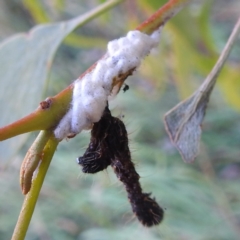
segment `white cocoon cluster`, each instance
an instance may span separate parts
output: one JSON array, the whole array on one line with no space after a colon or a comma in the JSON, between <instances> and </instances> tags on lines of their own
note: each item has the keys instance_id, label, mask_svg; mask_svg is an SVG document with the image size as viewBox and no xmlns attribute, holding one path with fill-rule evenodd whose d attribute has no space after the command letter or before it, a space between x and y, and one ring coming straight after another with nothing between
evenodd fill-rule
<instances>
[{"instance_id":1,"label":"white cocoon cluster","mask_svg":"<svg viewBox=\"0 0 240 240\"><path fill-rule=\"evenodd\" d=\"M80 133L82 130L91 128L92 123L99 121L106 106L108 98L112 92L112 86L113 78L125 73L132 69L137 68L140 64L142 59L150 53L150 51L158 45L160 34L160 29L149 36L136 30L128 32L127 36L109 42L106 55L100 60L98 62L95 68L80 79L78 79L74 82L74 86L72 100L70 108L66 114L61 120L54 132L56 138L61 139L65 138L69 135Z\"/></svg>"}]
</instances>

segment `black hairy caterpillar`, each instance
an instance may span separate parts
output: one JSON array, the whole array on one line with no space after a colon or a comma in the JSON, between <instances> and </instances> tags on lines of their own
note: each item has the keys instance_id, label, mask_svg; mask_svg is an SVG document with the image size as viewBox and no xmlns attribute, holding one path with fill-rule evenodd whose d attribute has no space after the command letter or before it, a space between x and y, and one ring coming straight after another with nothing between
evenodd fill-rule
<instances>
[{"instance_id":1,"label":"black hairy caterpillar","mask_svg":"<svg viewBox=\"0 0 240 240\"><path fill-rule=\"evenodd\" d=\"M159 224L162 221L164 213L163 209L156 203L155 199L150 198L150 194L144 193L143 194L139 180L139 176L135 169L133 162L131 160L131 156L128 144L127 132L124 123L118 118L112 116L107 106L100 121L94 124L91 133L91 138L89 146L83 156L78 158L78 163L83 166L83 172L88 173L95 173L104 169L111 165L118 178L125 186L132 209L138 219L143 225L148 227Z\"/></svg>"},{"instance_id":2,"label":"black hairy caterpillar","mask_svg":"<svg viewBox=\"0 0 240 240\"><path fill-rule=\"evenodd\" d=\"M83 167L82 170L85 173L95 173L103 170L107 168L111 163L111 150L109 147L109 142L108 144L109 138L108 133L110 130L111 125L108 118L104 116L110 112L110 111L106 109L102 117L99 122L96 123L95 122L91 131L91 136L90 143L83 156L78 158L77 160L78 164L79 164Z\"/></svg>"}]
</instances>

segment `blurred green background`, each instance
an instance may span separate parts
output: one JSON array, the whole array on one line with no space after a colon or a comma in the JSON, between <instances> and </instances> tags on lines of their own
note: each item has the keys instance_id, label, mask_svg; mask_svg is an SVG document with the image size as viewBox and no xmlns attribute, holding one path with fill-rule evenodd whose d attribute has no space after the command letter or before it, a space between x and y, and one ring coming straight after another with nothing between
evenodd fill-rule
<instances>
[{"instance_id":1,"label":"blurred green background","mask_svg":"<svg viewBox=\"0 0 240 240\"><path fill-rule=\"evenodd\" d=\"M70 140L61 142L55 154L45 180L26 238L30 240L69 240L73 239L84 240L106 240L111 239L122 240L143 239L154 240L158 239L177 240L236 240L240 239L240 99L240 41L238 40L213 92L202 128L203 132L199 155L193 164L185 164L171 143L164 129L163 118L165 113L196 90L212 68L228 37L239 15L240 4L238 0L226 0L195 1L182 11L167 24L163 31L158 53L148 57L137 72L125 82L131 87L126 93L122 92L109 104L115 116L124 115L124 121L128 130L133 160L141 177L141 182L144 192L151 192L165 211L164 221L159 226L148 229L143 227L133 216L124 188L116 178L111 168L94 175L84 175L74 159L83 154L89 142L89 132L85 132ZM27 106L34 102L34 110L42 99L56 94L68 85L104 54L107 42L115 38L125 35L127 31L132 30L167 1L161 0L126 0L121 4L70 34L62 43L56 54L42 89L36 82L25 90L21 89L26 79L16 76L20 84L5 88L6 78L0 80L1 98L0 104L1 120L7 114L11 114L12 122L24 116ZM28 31L37 24L67 20L80 15L97 6L104 1L90 0L75 1L71 0L2 0L0 4L0 40L6 44L9 37L16 33ZM19 138L14 138L11 144L7 142L0 150L0 240L10 239L24 198L19 187L19 170L25 154L37 134L33 133L22 141L18 149L14 148ZM20 91L26 91L18 111L10 111L8 104L15 101ZM27 99L33 89L37 89L41 94L41 98ZM14 72L14 61L7 71ZM18 63L26 61L24 54ZM2 56L0 64L6 60ZM4 95L8 91L11 97Z\"/></svg>"}]
</instances>

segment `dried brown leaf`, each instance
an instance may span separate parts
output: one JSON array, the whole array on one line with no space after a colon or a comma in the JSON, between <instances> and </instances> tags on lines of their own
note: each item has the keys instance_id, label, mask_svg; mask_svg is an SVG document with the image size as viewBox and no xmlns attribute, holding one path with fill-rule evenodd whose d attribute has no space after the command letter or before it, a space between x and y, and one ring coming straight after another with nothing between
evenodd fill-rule
<instances>
[{"instance_id":1,"label":"dried brown leaf","mask_svg":"<svg viewBox=\"0 0 240 240\"><path fill-rule=\"evenodd\" d=\"M208 101L217 79L218 75L222 68L225 62L228 57L233 45L237 38L240 31L240 18L239 18L226 45L225 46L216 64L201 86L199 88L191 97L184 101L180 103L167 113L166 112L164 120L165 122L165 126L170 138L176 147L179 151L184 161L190 163L194 160L198 152L199 144L201 136L201 126L205 113L207 106Z\"/></svg>"}]
</instances>

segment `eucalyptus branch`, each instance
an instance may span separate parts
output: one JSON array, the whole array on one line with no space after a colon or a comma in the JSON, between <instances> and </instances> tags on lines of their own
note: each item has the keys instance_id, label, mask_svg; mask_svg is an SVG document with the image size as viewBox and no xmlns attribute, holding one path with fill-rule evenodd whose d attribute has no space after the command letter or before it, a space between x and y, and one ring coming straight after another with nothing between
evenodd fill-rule
<instances>
[{"instance_id":1,"label":"eucalyptus branch","mask_svg":"<svg viewBox=\"0 0 240 240\"><path fill-rule=\"evenodd\" d=\"M33 112L27 116L19 120L0 129L0 141L2 141L15 136L21 134L33 131L42 130L49 130L54 129L62 118L66 113L69 107L72 98L73 90L73 83L65 89L53 97L51 97L40 103L39 107ZM139 30L144 33L151 34L158 28L163 25L183 8L186 4L191 2L193 0L170 0L154 14L148 19L135 29ZM97 66L97 62L86 71L77 79L80 81L87 74L91 72ZM129 72L119 77L119 81L123 83L126 78L132 73ZM113 87L120 82L113 82Z\"/></svg>"}]
</instances>

